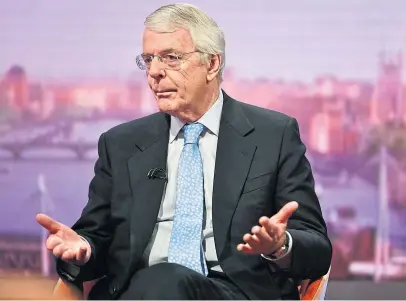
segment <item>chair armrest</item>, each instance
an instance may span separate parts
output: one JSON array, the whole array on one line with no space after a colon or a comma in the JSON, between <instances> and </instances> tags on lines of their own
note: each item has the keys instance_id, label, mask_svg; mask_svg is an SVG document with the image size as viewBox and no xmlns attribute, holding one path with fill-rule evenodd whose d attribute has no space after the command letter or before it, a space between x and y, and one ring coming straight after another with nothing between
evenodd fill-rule
<instances>
[{"instance_id":1,"label":"chair armrest","mask_svg":"<svg viewBox=\"0 0 406 301\"><path fill-rule=\"evenodd\" d=\"M326 292L329 277L330 271L330 269L327 274L326 274L322 277L318 279L313 281L308 280L303 280L300 286L299 287L300 296L300 300L324 300Z\"/></svg>"},{"instance_id":2,"label":"chair armrest","mask_svg":"<svg viewBox=\"0 0 406 301\"><path fill-rule=\"evenodd\" d=\"M54 286L53 296L55 299L64 300L83 300L84 296L82 291L72 284L66 281L65 281L60 278L57 283L55 287Z\"/></svg>"},{"instance_id":3,"label":"chair armrest","mask_svg":"<svg viewBox=\"0 0 406 301\"><path fill-rule=\"evenodd\" d=\"M87 300L88 298L89 293L92 288L101 278L90 281L89 281L82 283L83 288L83 292L73 284L63 280L64 279L60 278L57 283L55 287L54 286L53 296L55 299L74 300Z\"/></svg>"}]
</instances>

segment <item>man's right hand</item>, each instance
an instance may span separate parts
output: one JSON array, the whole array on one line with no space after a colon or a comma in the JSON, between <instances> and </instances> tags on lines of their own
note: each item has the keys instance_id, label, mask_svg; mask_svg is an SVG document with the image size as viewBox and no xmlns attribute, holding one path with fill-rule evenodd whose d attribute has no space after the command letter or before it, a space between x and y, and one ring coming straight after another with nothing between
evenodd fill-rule
<instances>
[{"instance_id":1,"label":"man's right hand","mask_svg":"<svg viewBox=\"0 0 406 301\"><path fill-rule=\"evenodd\" d=\"M52 251L55 256L68 263L79 265L84 265L89 260L91 253L91 248L88 242L83 239L74 231L69 227L56 221L44 214L37 214L36 218L37 222L49 232L49 236L46 242L46 246L48 250Z\"/></svg>"}]
</instances>

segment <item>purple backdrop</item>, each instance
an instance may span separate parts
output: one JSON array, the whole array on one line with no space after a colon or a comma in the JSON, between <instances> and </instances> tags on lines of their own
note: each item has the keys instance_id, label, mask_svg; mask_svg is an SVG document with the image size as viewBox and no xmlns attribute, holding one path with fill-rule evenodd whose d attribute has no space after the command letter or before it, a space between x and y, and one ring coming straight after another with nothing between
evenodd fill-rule
<instances>
[{"instance_id":1,"label":"purple backdrop","mask_svg":"<svg viewBox=\"0 0 406 301\"><path fill-rule=\"evenodd\" d=\"M223 88L232 96L243 101L287 113L297 118L317 182L317 190L334 246L334 257L330 278L334 280L345 279L406 280L406 85L406 2L400 1L263 1L248 2L240 0L229 3L210 0L191 1L213 16L225 32L227 63ZM41 273L47 276L54 272L47 252L41 252L41 230L35 221L35 214L40 211L46 212L62 222L72 225L87 201L87 188L93 173L97 139L102 132L115 125L156 111L156 106L145 82L144 74L136 68L135 57L141 50L141 35L145 16L167 1L95 1L0 1L0 273Z\"/></svg>"}]
</instances>

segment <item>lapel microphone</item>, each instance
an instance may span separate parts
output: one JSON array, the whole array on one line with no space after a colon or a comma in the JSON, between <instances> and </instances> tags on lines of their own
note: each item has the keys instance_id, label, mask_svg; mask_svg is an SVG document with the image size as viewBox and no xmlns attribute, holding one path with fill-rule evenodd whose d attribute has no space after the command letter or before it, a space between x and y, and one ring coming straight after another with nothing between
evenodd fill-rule
<instances>
[{"instance_id":1,"label":"lapel microphone","mask_svg":"<svg viewBox=\"0 0 406 301\"><path fill-rule=\"evenodd\" d=\"M153 168L149 170L147 175L149 179L162 179L167 181L167 179L168 179L166 170L162 168Z\"/></svg>"}]
</instances>

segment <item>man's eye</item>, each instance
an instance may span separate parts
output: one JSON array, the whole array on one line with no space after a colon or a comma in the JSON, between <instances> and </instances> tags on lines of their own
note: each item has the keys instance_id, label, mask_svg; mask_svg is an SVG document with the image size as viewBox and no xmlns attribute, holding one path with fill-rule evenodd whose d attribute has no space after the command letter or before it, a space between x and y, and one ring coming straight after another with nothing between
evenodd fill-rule
<instances>
[{"instance_id":1,"label":"man's eye","mask_svg":"<svg viewBox=\"0 0 406 301\"><path fill-rule=\"evenodd\" d=\"M169 54L167 56L166 54L166 59L170 61L174 61L178 60L179 57L177 55L173 55Z\"/></svg>"},{"instance_id":2,"label":"man's eye","mask_svg":"<svg viewBox=\"0 0 406 301\"><path fill-rule=\"evenodd\" d=\"M152 61L152 57L150 56L144 56L143 59L145 63L150 63Z\"/></svg>"}]
</instances>

